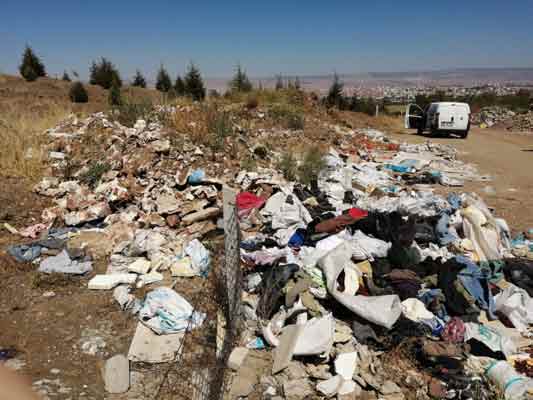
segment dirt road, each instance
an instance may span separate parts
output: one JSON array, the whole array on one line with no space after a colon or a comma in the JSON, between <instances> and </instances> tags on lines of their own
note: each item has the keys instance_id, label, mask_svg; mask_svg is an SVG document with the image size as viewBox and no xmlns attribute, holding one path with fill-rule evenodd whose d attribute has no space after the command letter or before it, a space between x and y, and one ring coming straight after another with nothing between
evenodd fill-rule
<instances>
[{"instance_id":1,"label":"dirt road","mask_svg":"<svg viewBox=\"0 0 533 400\"><path fill-rule=\"evenodd\" d=\"M493 179L489 182L467 182L464 188L456 188L462 191L474 191L484 198L488 205L495 209L495 214L506 219L513 232L522 231L533 227L533 135L510 133L504 130L472 128L467 140L453 137L434 137L420 136L412 133L396 134L390 134L393 138L413 143L420 143L429 140L439 143L450 144L458 149L460 159L475 164L482 175L490 175Z\"/></svg>"}]
</instances>

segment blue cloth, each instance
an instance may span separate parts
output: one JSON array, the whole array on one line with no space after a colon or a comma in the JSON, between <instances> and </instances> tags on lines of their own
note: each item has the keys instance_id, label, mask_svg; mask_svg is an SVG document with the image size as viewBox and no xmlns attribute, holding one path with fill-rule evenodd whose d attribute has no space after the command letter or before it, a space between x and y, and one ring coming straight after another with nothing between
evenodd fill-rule
<instances>
[{"instance_id":1,"label":"blue cloth","mask_svg":"<svg viewBox=\"0 0 533 400\"><path fill-rule=\"evenodd\" d=\"M440 304L440 306L437 310L434 303L433 305L435 299L440 297L443 303L445 302L445 297L441 289L432 289L423 292L417 296L419 300L423 302L428 309L440 319L446 322L450 319L449 315L444 304Z\"/></svg>"},{"instance_id":2,"label":"blue cloth","mask_svg":"<svg viewBox=\"0 0 533 400\"><path fill-rule=\"evenodd\" d=\"M446 246L460 239L455 231L450 229L449 224L450 216L446 212L442 212L436 226L436 230L440 246Z\"/></svg>"},{"instance_id":3,"label":"blue cloth","mask_svg":"<svg viewBox=\"0 0 533 400\"><path fill-rule=\"evenodd\" d=\"M40 256L42 247L38 244L34 244L26 245L22 244L20 245L14 245L9 247L7 251L12 256L19 262L30 262L34 260Z\"/></svg>"},{"instance_id":4,"label":"blue cloth","mask_svg":"<svg viewBox=\"0 0 533 400\"><path fill-rule=\"evenodd\" d=\"M201 169L198 169L194 171L188 176L188 182L191 184L198 184L202 182L205 178L205 171Z\"/></svg>"},{"instance_id":5,"label":"blue cloth","mask_svg":"<svg viewBox=\"0 0 533 400\"><path fill-rule=\"evenodd\" d=\"M455 193L450 193L447 198L448 203L450 204L453 211L454 211L458 210L461 206L462 202L461 198Z\"/></svg>"},{"instance_id":6,"label":"blue cloth","mask_svg":"<svg viewBox=\"0 0 533 400\"><path fill-rule=\"evenodd\" d=\"M493 320L498 318L495 315L495 302L489 287L490 271L477 265L469 259L463 256L456 256L455 261L459 264L465 266L458 275L458 277L467 291L475 298L479 307L487 311L488 318Z\"/></svg>"},{"instance_id":7,"label":"blue cloth","mask_svg":"<svg viewBox=\"0 0 533 400\"><path fill-rule=\"evenodd\" d=\"M305 238L304 234L301 230L297 230L292 236L289 241L288 244L289 247L294 247L298 248L302 246L304 242Z\"/></svg>"},{"instance_id":8,"label":"blue cloth","mask_svg":"<svg viewBox=\"0 0 533 400\"><path fill-rule=\"evenodd\" d=\"M386 163L385 168L397 173L405 173L410 172L411 168L407 166L398 165L388 164L387 164Z\"/></svg>"}]
</instances>

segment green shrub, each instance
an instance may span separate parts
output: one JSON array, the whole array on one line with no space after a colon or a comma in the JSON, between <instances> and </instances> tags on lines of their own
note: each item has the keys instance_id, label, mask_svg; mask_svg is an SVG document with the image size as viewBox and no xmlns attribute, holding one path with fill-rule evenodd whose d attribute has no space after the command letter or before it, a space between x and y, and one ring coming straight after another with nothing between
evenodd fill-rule
<instances>
[{"instance_id":1,"label":"green shrub","mask_svg":"<svg viewBox=\"0 0 533 400\"><path fill-rule=\"evenodd\" d=\"M298 169L296 160L291 152L284 152L282 156L277 165L277 167L282 173L285 179L292 181L296 180Z\"/></svg>"},{"instance_id":2,"label":"green shrub","mask_svg":"<svg viewBox=\"0 0 533 400\"><path fill-rule=\"evenodd\" d=\"M318 146L311 146L305 153L302 161L298 168L298 175L299 181L305 185L309 185L313 181L317 180L320 173L326 166L326 162L323 153Z\"/></svg>"},{"instance_id":3,"label":"green shrub","mask_svg":"<svg viewBox=\"0 0 533 400\"><path fill-rule=\"evenodd\" d=\"M79 181L84 184L88 185L89 187L94 188L98 183L101 179L104 174L110 170L110 166L108 163L94 162L89 166L88 171L81 175Z\"/></svg>"},{"instance_id":4,"label":"green shrub","mask_svg":"<svg viewBox=\"0 0 533 400\"><path fill-rule=\"evenodd\" d=\"M40 77L46 76L46 73L44 65L39 58L33 51L29 46L26 46L23 56L22 61L19 67L19 71L22 77L27 81L33 81Z\"/></svg>"},{"instance_id":5,"label":"green shrub","mask_svg":"<svg viewBox=\"0 0 533 400\"><path fill-rule=\"evenodd\" d=\"M122 102L120 87L117 81L115 80L114 80L108 94L108 102L110 106L120 106Z\"/></svg>"},{"instance_id":6,"label":"green shrub","mask_svg":"<svg viewBox=\"0 0 533 400\"><path fill-rule=\"evenodd\" d=\"M279 124L288 129L295 130L299 130L304 129L305 122L304 117L302 110L296 107L290 106L286 104L276 104L270 109L270 114L274 121Z\"/></svg>"},{"instance_id":7,"label":"green shrub","mask_svg":"<svg viewBox=\"0 0 533 400\"><path fill-rule=\"evenodd\" d=\"M109 89L113 85L113 81L116 81L119 87L123 85L118 71L112 62L103 57L97 64L94 60L90 69L90 83L94 85L99 85L105 89Z\"/></svg>"},{"instance_id":8,"label":"green shrub","mask_svg":"<svg viewBox=\"0 0 533 400\"><path fill-rule=\"evenodd\" d=\"M72 84L69 91L69 96L70 100L74 103L87 103L88 101L88 94L85 88L81 82L77 81Z\"/></svg>"},{"instance_id":9,"label":"green shrub","mask_svg":"<svg viewBox=\"0 0 533 400\"><path fill-rule=\"evenodd\" d=\"M240 165L241 169L247 171L255 171L257 168L257 162L254 158L252 154L249 154L241 161Z\"/></svg>"},{"instance_id":10,"label":"green shrub","mask_svg":"<svg viewBox=\"0 0 533 400\"><path fill-rule=\"evenodd\" d=\"M113 109L112 117L121 124L128 127L133 127L137 121L137 120L142 119L149 123L157 119L155 107L149 99L142 99L134 102L126 98L122 98L120 104Z\"/></svg>"}]
</instances>

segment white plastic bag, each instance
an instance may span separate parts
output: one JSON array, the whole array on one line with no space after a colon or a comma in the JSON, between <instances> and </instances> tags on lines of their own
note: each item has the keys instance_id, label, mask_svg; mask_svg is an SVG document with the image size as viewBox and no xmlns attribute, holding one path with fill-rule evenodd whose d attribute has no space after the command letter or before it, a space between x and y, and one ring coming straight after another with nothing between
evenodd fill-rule
<instances>
[{"instance_id":1,"label":"white plastic bag","mask_svg":"<svg viewBox=\"0 0 533 400\"><path fill-rule=\"evenodd\" d=\"M371 322L389 329L393 326L401 314L401 305L399 297L395 295L375 296L371 297L363 296L357 296L350 293L340 291L337 286L337 280L342 271L346 268L355 268L355 266L351 261L351 249L349 244L344 242L331 251L319 260L318 264L322 269L326 277L327 287L330 294L338 301L353 312Z\"/></svg>"}]
</instances>

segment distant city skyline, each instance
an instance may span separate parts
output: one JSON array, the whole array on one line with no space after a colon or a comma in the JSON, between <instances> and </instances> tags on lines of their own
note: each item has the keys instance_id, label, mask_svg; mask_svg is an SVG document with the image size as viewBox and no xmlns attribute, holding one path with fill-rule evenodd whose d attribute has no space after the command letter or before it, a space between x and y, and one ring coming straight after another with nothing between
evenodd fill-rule
<instances>
[{"instance_id":1,"label":"distant city skyline","mask_svg":"<svg viewBox=\"0 0 533 400\"><path fill-rule=\"evenodd\" d=\"M418 0L407 2L388 1L372 2L335 1L327 3L309 0L254 2L240 0L228 2L213 1L183 2L156 0L149 3L118 1L68 2L64 0L49 2L30 0L23 2L3 0L0 16L0 72L15 74L25 45L30 44L43 60L50 75L75 70L86 80L91 61L105 56L115 63L125 79L131 78L137 68L152 80L160 64L164 64L173 77L179 73L183 74L191 61L198 65L205 77L229 77L239 62L252 77L266 77L281 73L285 75L323 75L336 71L341 74L369 72L413 71L479 67L533 67L533 25L531 21L533 2L527 0L499 1L492 0L448 1L436 4Z\"/></svg>"}]
</instances>

